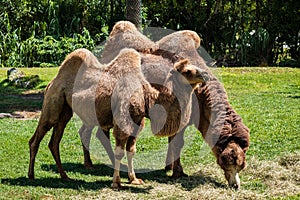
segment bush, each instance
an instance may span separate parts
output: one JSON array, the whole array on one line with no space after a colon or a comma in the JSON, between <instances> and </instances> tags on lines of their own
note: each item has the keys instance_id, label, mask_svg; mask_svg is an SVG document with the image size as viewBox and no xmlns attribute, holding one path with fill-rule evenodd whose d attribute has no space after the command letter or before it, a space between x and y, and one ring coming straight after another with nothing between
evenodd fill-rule
<instances>
[{"instance_id":1,"label":"bush","mask_svg":"<svg viewBox=\"0 0 300 200\"><path fill-rule=\"evenodd\" d=\"M93 49L95 44L93 39L91 37L88 30L84 28L82 34L73 34L73 37L60 37L58 40L51 36L46 36L41 39L36 38L34 35L22 42L18 37L17 30L12 33L8 33L2 37L3 45L0 52L0 62L1 66L8 67L14 66L15 67L51 67L58 66L64 59L66 55L76 49L81 48Z\"/></svg>"}]
</instances>

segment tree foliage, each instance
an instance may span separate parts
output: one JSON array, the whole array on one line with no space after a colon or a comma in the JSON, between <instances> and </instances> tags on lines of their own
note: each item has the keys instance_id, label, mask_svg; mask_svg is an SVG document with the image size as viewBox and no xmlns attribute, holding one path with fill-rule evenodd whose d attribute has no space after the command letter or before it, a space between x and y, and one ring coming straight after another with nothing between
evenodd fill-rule
<instances>
[{"instance_id":1,"label":"tree foliage","mask_svg":"<svg viewBox=\"0 0 300 200\"><path fill-rule=\"evenodd\" d=\"M256 0L252 1L246 0L142 0L142 26L162 27L177 30L188 29L196 31L202 37L202 44L219 65L228 66L247 66L270 65L299 66L300 60L300 32L299 28L300 20L300 2L296 0ZM0 0L0 66L12 66L16 67L29 66L56 66L64 59L65 55L76 48L83 47L91 49L105 39L115 22L125 19L126 14L125 10L126 4L132 1L120 0Z\"/></svg>"},{"instance_id":2,"label":"tree foliage","mask_svg":"<svg viewBox=\"0 0 300 200\"><path fill-rule=\"evenodd\" d=\"M148 11L148 16L153 16L149 19L151 26L161 26L171 28L176 30L183 29L189 29L194 30L202 36L202 44L209 53L217 60L219 64L228 65L251 65L275 65L286 60L292 61L288 64L300 64L300 51L299 47L300 39L300 2L296 0L290 0L286 1L278 0L257 0L253 1L247 0L169 0L162 0L158 1L148 0L143 2Z\"/></svg>"}]
</instances>

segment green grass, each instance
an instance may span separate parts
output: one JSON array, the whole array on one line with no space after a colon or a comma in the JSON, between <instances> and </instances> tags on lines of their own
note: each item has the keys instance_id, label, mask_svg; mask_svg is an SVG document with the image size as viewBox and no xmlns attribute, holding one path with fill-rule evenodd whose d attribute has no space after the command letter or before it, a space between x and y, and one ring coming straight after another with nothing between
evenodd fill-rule
<instances>
[{"instance_id":1,"label":"green grass","mask_svg":"<svg viewBox=\"0 0 300 200\"><path fill-rule=\"evenodd\" d=\"M140 173L136 175L146 181L144 186L134 186L126 184L127 176L125 172L121 174L123 182L127 189L120 191L115 191L110 188L113 171L109 166L108 158L99 142L93 137L91 145L92 158L98 169L92 171L84 169L81 145L77 131L81 124L77 117L73 118L67 127L60 146L63 165L69 175L74 181L60 181L55 163L47 146L51 133L47 134L42 142L37 156L35 172L36 180L30 182L27 178L29 155L28 141L36 128L38 120L34 120L0 119L0 199L140 199L296 199L300 199L300 144L299 139L300 127L300 70L288 68L219 68L213 71L224 84L228 94L230 102L238 113L242 116L244 122L251 130L251 145L247 155L248 166L240 175L242 187L238 192L228 189L222 170L217 166L215 159L194 127L188 127L185 136L186 143L182 155L183 166L189 177L176 180L169 179L170 173L166 174L163 170L167 144L167 139L152 136L148 122L139 139L137 145L137 153L135 157L135 165L138 172L146 169L150 172ZM20 96L29 92L25 90L18 90L1 84L0 89L0 104L12 105L20 101L26 111L34 107L39 110L40 104L31 107L30 102L23 102ZM30 93L41 90L56 74L58 68L44 69L33 69L20 69L29 74L38 74L43 82ZM6 71L0 68L0 82L4 80ZM17 111L18 105L12 108L6 111ZM16 95L11 98L4 98L5 95Z\"/></svg>"}]
</instances>

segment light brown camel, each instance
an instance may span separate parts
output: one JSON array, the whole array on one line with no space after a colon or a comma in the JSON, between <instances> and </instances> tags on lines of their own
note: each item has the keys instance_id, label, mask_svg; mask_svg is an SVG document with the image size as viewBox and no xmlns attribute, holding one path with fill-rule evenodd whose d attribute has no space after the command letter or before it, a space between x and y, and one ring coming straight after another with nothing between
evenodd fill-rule
<instances>
[{"instance_id":1,"label":"light brown camel","mask_svg":"<svg viewBox=\"0 0 300 200\"><path fill-rule=\"evenodd\" d=\"M49 146L53 155L62 178L69 179L62 167L59 154L59 145L65 126L72 116L72 110L78 115L87 127L99 125L103 131L107 131L113 127L114 129L113 134L116 140L113 186L115 188L121 187L119 174L120 162L124 154L125 146L127 151L128 167L128 173L130 182L134 184L142 184L141 180L136 178L133 167L133 163L132 159L135 152L136 137L141 129L141 125L144 117L149 117L154 128L160 127L156 130L156 135L163 135L170 136L174 134L186 125L189 121L191 109L190 105L191 101L191 95L196 85L204 81L200 70L194 66L189 64L187 60L181 60L175 63L173 70L166 66L167 70L165 83L166 89L160 93L155 89L151 87L142 74L140 65L141 61L140 54L133 50L123 49L116 58L104 67L99 64L96 58L87 50L78 50L70 54L63 63L58 74L54 79L47 87L40 120L35 133L29 142L30 148L30 163L28 175L30 179L34 179L34 162L40 142L48 130L53 127L53 134ZM155 112L151 112L154 104L158 104L163 106L167 113L167 119L172 123L176 120L177 126L172 127L165 125L162 127L155 125L160 122L160 118L156 118ZM174 98L172 92L178 91L178 87L185 87L187 90L180 90L180 94L179 98ZM153 62L157 62L161 56L154 56ZM161 68L168 63L159 62L159 67ZM177 106L181 112L173 108Z\"/></svg>"},{"instance_id":2,"label":"light brown camel","mask_svg":"<svg viewBox=\"0 0 300 200\"><path fill-rule=\"evenodd\" d=\"M249 146L249 130L242 122L241 117L237 114L229 103L225 89L215 76L211 72L203 60L199 55L196 49L200 46L200 38L194 31L179 31L171 34L163 38L155 44L148 39L142 36L133 25L131 27L130 22L119 22L124 25L120 27L127 27L128 31L125 28L120 31L116 30L111 34L106 46L110 52L113 46L116 53L125 46L129 45L137 50L144 51L149 44L150 53L155 54L165 53L181 57L186 57L190 59L193 64L207 72L209 74L210 80L195 90L196 98L193 99L192 114L190 124L194 124L202 134L205 140L211 147L217 159L217 162L224 171L226 179L231 187L238 188L240 187L238 172L244 168L246 164L245 158L245 154ZM186 175L183 171L180 161L180 153L184 143L183 136L184 129L175 136L169 138L169 147L166 162L166 169L173 169L173 177L175 178ZM150 83L160 82L161 76L161 70L156 68L151 71L143 69L143 72L146 78ZM88 150L83 153L86 161L89 157ZM140 42L136 43L135 41L143 41L142 44L148 44L145 46L139 47ZM118 33L117 37L123 41L118 41L113 38L116 33ZM92 165L90 158L88 164ZM121 35L126 33L127 37ZM111 153L106 149L109 155ZM152 84L154 87L158 85ZM136 37L139 39L134 39Z\"/></svg>"},{"instance_id":3,"label":"light brown camel","mask_svg":"<svg viewBox=\"0 0 300 200\"><path fill-rule=\"evenodd\" d=\"M94 126L101 126L96 135L104 135L99 132L103 130L109 136L109 130L113 125L113 113L111 110L111 95L116 85L120 80L124 81L122 76L126 77L131 76L131 83L141 87L134 91L129 88L128 94L133 96L124 96L132 105L135 101L143 106L137 107L135 110L137 116L136 123L141 123L145 107L145 98L150 106L150 95L158 96L158 92L150 86L141 73L140 64L140 55L134 50L125 49L118 57L105 66L100 64L95 56L89 51L85 49L78 49L68 55L62 64L57 75L47 86L45 93L41 115L38 125L34 134L29 142L30 150L30 162L28 176L30 179L34 179L34 164L39 145L45 134L53 127L53 133L49 143L49 147L56 162L61 178L69 179L62 167L59 152L59 144L63 134L64 128L72 116L74 110L80 117L87 127ZM97 112L102 112L99 118ZM114 98L118 99L118 95ZM95 106L98 106L96 111ZM116 113L118 110L114 110Z\"/></svg>"}]
</instances>

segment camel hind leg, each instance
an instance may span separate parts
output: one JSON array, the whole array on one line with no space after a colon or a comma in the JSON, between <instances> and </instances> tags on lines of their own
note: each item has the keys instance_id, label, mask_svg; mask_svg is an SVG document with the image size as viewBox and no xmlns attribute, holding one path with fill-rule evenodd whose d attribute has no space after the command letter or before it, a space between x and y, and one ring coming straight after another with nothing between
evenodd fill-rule
<instances>
[{"instance_id":1,"label":"camel hind leg","mask_svg":"<svg viewBox=\"0 0 300 200\"><path fill-rule=\"evenodd\" d=\"M64 109L65 101L63 92L58 88L60 87L51 83L50 83L45 94L42 110L40 119L39 120L38 125L36 129L34 134L29 141L30 157L29 167L28 174L28 178L32 180L34 179L34 165L36 156L38 152L39 146L41 141L44 137L47 132L53 127L59 127L62 125L58 125L59 121L60 121L61 113L64 113Z\"/></svg>"},{"instance_id":2,"label":"camel hind leg","mask_svg":"<svg viewBox=\"0 0 300 200\"><path fill-rule=\"evenodd\" d=\"M30 161L28 174L28 178L31 180L35 179L34 178L34 166L36 155L38 151L41 140L43 139L45 135L53 126L50 122L46 121L47 122L43 122L42 120L40 120L37 128L34 134L29 141L30 155Z\"/></svg>"},{"instance_id":3,"label":"camel hind leg","mask_svg":"<svg viewBox=\"0 0 300 200\"><path fill-rule=\"evenodd\" d=\"M87 126L84 124L83 124L79 131L80 138L81 140L82 146L84 157L84 167L87 169L94 169L94 167L91 159L90 156L89 148L90 144L91 135L94 127L93 126L91 127Z\"/></svg>"},{"instance_id":4,"label":"camel hind leg","mask_svg":"<svg viewBox=\"0 0 300 200\"><path fill-rule=\"evenodd\" d=\"M59 145L63 135L64 130L67 124L71 118L72 116L72 110L69 106L65 104L60 115L58 122L54 127L53 129L53 133L51 137L51 139L48 146L54 158L59 172L62 179L69 179L62 166L60 156Z\"/></svg>"},{"instance_id":5,"label":"camel hind leg","mask_svg":"<svg viewBox=\"0 0 300 200\"><path fill-rule=\"evenodd\" d=\"M112 164L113 166L115 162L114 152L111 145L110 138L110 134L109 130L103 130L99 127L97 132L96 135L96 136L100 141L108 155L110 160L111 160Z\"/></svg>"},{"instance_id":6,"label":"camel hind leg","mask_svg":"<svg viewBox=\"0 0 300 200\"><path fill-rule=\"evenodd\" d=\"M83 150L84 158L84 167L87 169L94 169L94 167L90 156L90 152L89 149L92 131L94 127L90 127L84 124L83 124L79 131L79 133L81 140ZM112 163L113 166L115 162L114 153L115 152L113 152L110 140L110 134L109 129L107 130L103 130L99 127L97 131L96 136L100 141L108 155Z\"/></svg>"}]
</instances>

